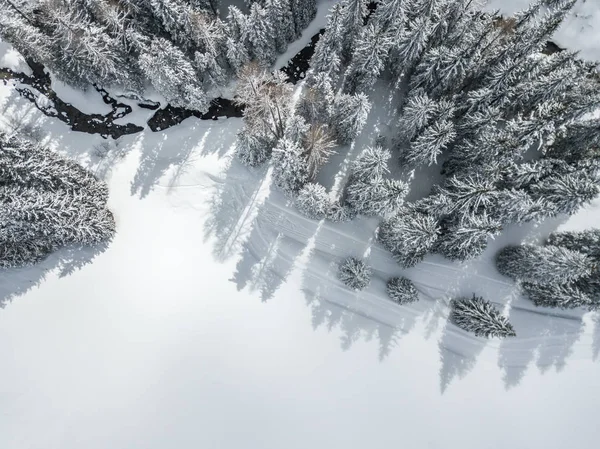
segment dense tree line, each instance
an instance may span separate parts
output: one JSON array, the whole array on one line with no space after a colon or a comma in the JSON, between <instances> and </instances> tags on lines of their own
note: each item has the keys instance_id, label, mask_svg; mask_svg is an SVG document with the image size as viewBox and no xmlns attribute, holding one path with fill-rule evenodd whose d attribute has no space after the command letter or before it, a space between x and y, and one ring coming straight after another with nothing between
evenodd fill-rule
<instances>
[{"instance_id":1,"label":"dense tree line","mask_svg":"<svg viewBox=\"0 0 600 449\"><path fill-rule=\"evenodd\" d=\"M506 247L497 254L496 261L498 270L503 274L521 282L524 291L536 305L566 309L580 307L596 310L600 309L600 229L578 232L559 232L551 234L544 246L524 245Z\"/></svg>"},{"instance_id":2,"label":"dense tree line","mask_svg":"<svg viewBox=\"0 0 600 449\"><path fill-rule=\"evenodd\" d=\"M231 5L225 21L219 18L220 0L0 0L0 36L12 44L25 56L45 65L58 77L68 83L84 88L91 84L107 87L117 87L140 93L149 83L172 105L205 112L217 89L224 86L251 60L267 66L274 61L277 54L284 51L314 17L316 10L316 0L268 0L252 3L248 15Z\"/></svg>"},{"instance_id":3,"label":"dense tree line","mask_svg":"<svg viewBox=\"0 0 600 449\"><path fill-rule=\"evenodd\" d=\"M60 247L74 244L87 245L105 242L111 238L116 229L112 213L106 208L109 188L92 174L74 162L61 157L54 152L25 140L0 133L0 267L7 268L34 264Z\"/></svg>"}]
</instances>

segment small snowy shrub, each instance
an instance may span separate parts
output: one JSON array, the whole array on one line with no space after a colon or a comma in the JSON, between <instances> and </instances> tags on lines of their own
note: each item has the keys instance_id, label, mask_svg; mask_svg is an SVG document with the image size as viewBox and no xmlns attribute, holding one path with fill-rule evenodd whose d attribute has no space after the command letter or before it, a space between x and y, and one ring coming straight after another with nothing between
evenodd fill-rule
<instances>
[{"instance_id":1,"label":"small snowy shrub","mask_svg":"<svg viewBox=\"0 0 600 449\"><path fill-rule=\"evenodd\" d=\"M329 198L325 188L322 185L314 183L310 183L305 185L299 193L295 203L297 208L301 214L309 218L319 220L325 217L329 208Z\"/></svg>"},{"instance_id":2,"label":"small snowy shrub","mask_svg":"<svg viewBox=\"0 0 600 449\"><path fill-rule=\"evenodd\" d=\"M474 295L472 299L465 298L452 300L450 319L453 323L462 329L473 333L477 336L486 337L502 337L517 336L513 327L503 315L489 302L480 297Z\"/></svg>"},{"instance_id":3,"label":"small snowy shrub","mask_svg":"<svg viewBox=\"0 0 600 449\"><path fill-rule=\"evenodd\" d=\"M396 277L390 279L387 284L387 293L391 299L400 304L409 304L418 301L418 293L413 283L409 279Z\"/></svg>"},{"instance_id":4,"label":"small snowy shrub","mask_svg":"<svg viewBox=\"0 0 600 449\"><path fill-rule=\"evenodd\" d=\"M355 290L362 290L369 285L371 277L371 269L363 260L351 257L342 262L339 267L339 279L347 286Z\"/></svg>"}]
</instances>

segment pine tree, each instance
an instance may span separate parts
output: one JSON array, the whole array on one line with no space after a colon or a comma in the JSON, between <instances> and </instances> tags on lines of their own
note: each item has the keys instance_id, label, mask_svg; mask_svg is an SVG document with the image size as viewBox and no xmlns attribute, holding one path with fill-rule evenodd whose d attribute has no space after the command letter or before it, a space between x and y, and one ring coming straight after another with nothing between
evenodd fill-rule
<instances>
[{"instance_id":1,"label":"pine tree","mask_svg":"<svg viewBox=\"0 0 600 449\"><path fill-rule=\"evenodd\" d=\"M456 325L462 329L473 333L477 336L489 338L490 337L498 337L503 338L516 336L513 326L508 321L490 302L474 295L472 299L462 298L451 300L451 307L450 320Z\"/></svg>"},{"instance_id":2,"label":"pine tree","mask_svg":"<svg viewBox=\"0 0 600 449\"><path fill-rule=\"evenodd\" d=\"M327 28L315 46L315 50L310 61L311 73L309 73L308 79L309 81L312 75L325 74L331 78L335 79L338 74L341 67L341 58L343 34L341 22L343 14L343 7L341 3L336 3L332 8L328 17Z\"/></svg>"},{"instance_id":3,"label":"pine tree","mask_svg":"<svg viewBox=\"0 0 600 449\"><path fill-rule=\"evenodd\" d=\"M436 185L433 190L433 196L441 196L444 200L437 203L432 203L433 208L430 211L435 214L449 215L453 214L459 217L469 217L473 214L486 210L491 206L495 204L499 194L495 180L492 176L487 176L477 173L477 174L465 176L453 176L447 179L443 186Z\"/></svg>"},{"instance_id":4,"label":"pine tree","mask_svg":"<svg viewBox=\"0 0 600 449\"><path fill-rule=\"evenodd\" d=\"M272 19L267 10L259 5L258 3L254 3L251 8L247 21L246 33L249 45L249 52L250 56L261 64L269 66L275 62L276 56L276 48L275 31Z\"/></svg>"},{"instance_id":5,"label":"pine tree","mask_svg":"<svg viewBox=\"0 0 600 449\"><path fill-rule=\"evenodd\" d=\"M301 115L310 123L330 123L333 103L334 99L334 94L330 77L325 73L313 74L307 80L296 108L297 112Z\"/></svg>"},{"instance_id":6,"label":"pine tree","mask_svg":"<svg viewBox=\"0 0 600 449\"><path fill-rule=\"evenodd\" d=\"M296 36L300 36L302 32L316 16L317 8L317 0L291 0L290 3L295 26Z\"/></svg>"},{"instance_id":7,"label":"pine tree","mask_svg":"<svg viewBox=\"0 0 600 449\"><path fill-rule=\"evenodd\" d=\"M58 248L73 244L88 245L107 241L114 235L115 223L111 212L106 209L108 194L107 186L81 167L49 150L15 137L9 137L0 132L0 268L7 268L34 264Z\"/></svg>"},{"instance_id":8,"label":"pine tree","mask_svg":"<svg viewBox=\"0 0 600 449\"><path fill-rule=\"evenodd\" d=\"M431 251L439 237L440 229L438 222L434 217L418 211L407 208L391 218L382 222L379 229L378 238L385 248L389 250L402 267L407 268L414 266L421 262L427 253Z\"/></svg>"},{"instance_id":9,"label":"pine tree","mask_svg":"<svg viewBox=\"0 0 600 449\"><path fill-rule=\"evenodd\" d=\"M418 301L418 292L413 283L409 279L394 277L387 282L387 293L390 298L401 305L413 303Z\"/></svg>"},{"instance_id":10,"label":"pine tree","mask_svg":"<svg viewBox=\"0 0 600 449\"><path fill-rule=\"evenodd\" d=\"M288 196L295 196L308 182L310 178L306 162L302 156L303 150L298 144L283 137L278 143L273 151L273 179L276 186L284 191Z\"/></svg>"},{"instance_id":11,"label":"pine tree","mask_svg":"<svg viewBox=\"0 0 600 449\"><path fill-rule=\"evenodd\" d=\"M370 20L378 23L383 29L392 31L403 26L405 20L407 1L405 0L381 0L378 4L376 10L372 15Z\"/></svg>"},{"instance_id":12,"label":"pine tree","mask_svg":"<svg viewBox=\"0 0 600 449\"><path fill-rule=\"evenodd\" d=\"M485 214L481 215L464 215L456 221L452 220L448 223L444 223L442 228L441 235L437 241L435 247L436 252L453 261L464 261L474 259L480 256L485 250L487 246L489 238L499 234L502 229L501 223Z\"/></svg>"},{"instance_id":13,"label":"pine tree","mask_svg":"<svg viewBox=\"0 0 600 449\"><path fill-rule=\"evenodd\" d=\"M571 173L563 174L554 173L538 183L530 186L531 195L534 199L538 199L546 204L547 209L554 215L562 213L572 215L582 206L589 203L598 196L600 192L600 188L597 183L597 179L593 179L584 170Z\"/></svg>"},{"instance_id":14,"label":"pine tree","mask_svg":"<svg viewBox=\"0 0 600 449\"><path fill-rule=\"evenodd\" d=\"M406 142L410 141L421 132L430 122L435 115L437 108L436 102L428 97L422 90L416 90L410 94L399 121L399 132L400 140Z\"/></svg>"},{"instance_id":15,"label":"pine tree","mask_svg":"<svg viewBox=\"0 0 600 449\"><path fill-rule=\"evenodd\" d=\"M274 145L274 141L267 136L263 135L254 135L251 131L244 127L237 135L236 150L236 155L242 164L252 167L259 166L268 160L271 156Z\"/></svg>"},{"instance_id":16,"label":"pine tree","mask_svg":"<svg viewBox=\"0 0 600 449\"><path fill-rule=\"evenodd\" d=\"M352 208L347 205L337 201L332 203L331 203L326 215L327 220L331 221L335 223L351 221L356 215Z\"/></svg>"},{"instance_id":17,"label":"pine tree","mask_svg":"<svg viewBox=\"0 0 600 449\"><path fill-rule=\"evenodd\" d=\"M353 179L365 182L369 182L378 178L382 178L389 173L388 162L391 157L391 153L389 151L377 146L373 147L368 147L360 153L353 163L352 166L352 175Z\"/></svg>"},{"instance_id":18,"label":"pine tree","mask_svg":"<svg viewBox=\"0 0 600 449\"><path fill-rule=\"evenodd\" d=\"M343 0L342 5L343 6L341 23L342 49L341 57L343 62L348 62L351 58L356 41L361 32L368 11L367 8L368 0Z\"/></svg>"},{"instance_id":19,"label":"pine tree","mask_svg":"<svg viewBox=\"0 0 600 449\"><path fill-rule=\"evenodd\" d=\"M351 257L343 261L340 265L338 275L340 280L347 286L354 290L361 290L367 287L370 282L372 273L371 269L363 260Z\"/></svg>"},{"instance_id":20,"label":"pine tree","mask_svg":"<svg viewBox=\"0 0 600 449\"><path fill-rule=\"evenodd\" d=\"M436 164L439 156L447 149L451 142L455 139L456 135L453 122L449 120L440 120L425 128L403 153L402 158L403 163L412 168L423 165L432 165Z\"/></svg>"},{"instance_id":21,"label":"pine tree","mask_svg":"<svg viewBox=\"0 0 600 449\"><path fill-rule=\"evenodd\" d=\"M265 8L272 21L276 37L276 47L278 52L281 53L285 52L289 43L295 40L296 35L295 28L294 17L291 9L290 0L266 0L265 4Z\"/></svg>"},{"instance_id":22,"label":"pine tree","mask_svg":"<svg viewBox=\"0 0 600 449\"><path fill-rule=\"evenodd\" d=\"M589 230L574 232L575 231L557 232L550 234L546 242L546 245L556 246L580 252L590 257L596 262L600 262L600 229L589 229Z\"/></svg>"},{"instance_id":23,"label":"pine tree","mask_svg":"<svg viewBox=\"0 0 600 449\"><path fill-rule=\"evenodd\" d=\"M567 309L582 307L588 308L594 311L599 305L594 303L591 298L582 291L574 284L541 284L525 282L522 285L525 292L531 300L536 306L540 306Z\"/></svg>"},{"instance_id":24,"label":"pine tree","mask_svg":"<svg viewBox=\"0 0 600 449\"><path fill-rule=\"evenodd\" d=\"M309 218L319 220L325 218L329 208L329 198L325 188L322 185L313 183L308 183L301 189L295 202L297 208L301 214Z\"/></svg>"},{"instance_id":25,"label":"pine tree","mask_svg":"<svg viewBox=\"0 0 600 449\"><path fill-rule=\"evenodd\" d=\"M377 24L370 23L362 29L361 33L356 41L351 63L346 73L344 85L344 91L348 93L365 92L372 88L384 69L387 56L393 42L389 35L381 28Z\"/></svg>"},{"instance_id":26,"label":"pine tree","mask_svg":"<svg viewBox=\"0 0 600 449\"><path fill-rule=\"evenodd\" d=\"M362 94L353 95L341 94L334 100L332 122L336 135L337 141L342 144L347 144L356 138L366 123L367 118L371 108L371 105L366 95Z\"/></svg>"},{"instance_id":27,"label":"pine tree","mask_svg":"<svg viewBox=\"0 0 600 449\"><path fill-rule=\"evenodd\" d=\"M370 216L391 216L398 212L404 203L404 199L408 191L408 186L404 183L400 181L389 179L379 178L369 182L365 182L358 180L351 182L347 187L346 191L348 204L359 214Z\"/></svg>"},{"instance_id":28,"label":"pine tree","mask_svg":"<svg viewBox=\"0 0 600 449\"><path fill-rule=\"evenodd\" d=\"M395 41L391 51L390 66L393 72L399 76L403 74L407 75L419 61L427 47L427 43L431 30L431 23L429 19L425 17L419 17L410 21L407 28L401 33L399 39Z\"/></svg>"},{"instance_id":29,"label":"pine tree","mask_svg":"<svg viewBox=\"0 0 600 449\"><path fill-rule=\"evenodd\" d=\"M560 284L575 281L591 274L595 267L594 262L587 256L579 252L553 246L540 247L531 245L521 245L519 246L508 246L502 249L496 256L496 265L500 273L513 279L531 283L550 284Z\"/></svg>"},{"instance_id":30,"label":"pine tree","mask_svg":"<svg viewBox=\"0 0 600 449\"><path fill-rule=\"evenodd\" d=\"M150 47L140 56L139 61L141 69L157 91L163 95L171 105L196 110L203 113L208 110L209 102L205 93L196 81L196 73L190 60L176 47L166 39L156 38L151 43Z\"/></svg>"}]
</instances>

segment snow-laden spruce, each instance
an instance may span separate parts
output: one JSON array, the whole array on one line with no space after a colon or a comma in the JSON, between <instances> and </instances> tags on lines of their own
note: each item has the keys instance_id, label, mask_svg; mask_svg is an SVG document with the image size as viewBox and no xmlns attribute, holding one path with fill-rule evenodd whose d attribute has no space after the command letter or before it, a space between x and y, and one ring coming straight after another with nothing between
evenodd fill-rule
<instances>
[{"instance_id":1,"label":"snow-laden spruce","mask_svg":"<svg viewBox=\"0 0 600 449\"><path fill-rule=\"evenodd\" d=\"M0 267L4 268L28 265L36 263L58 248L72 244L87 245L105 242L111 239L115 231L115 223L112 214L106 207L108 192L106 185L75 163L63 158L51 151L23 140L0 133Z\"/></svg>"},{"instance_id":2,"label":"snow-laden spruce","mask_svg":"<svg viewBox=\"0 0 600 449\"><path fill-rule=\"evenodd\" d=\"M498 337L503 338L516 336L513 326L509 323L507 318L502 315L500 311L488 301L474 295L472 299L464 298L455 299L451 301L451 307L450 320L457 326L466 331L471 332L480 337Z\"/></svg>"},{"instance_id":3,"label":"snow-laden spruce","mask_svg":"<svg viewBox=\"0 0 600 449\"><path fill-rule=\"evenodd\" d=\"M339 279L348 287L355 290L361 290L367 287L370 282L372 273L371 269L363 260L352 257L346 259L339 265L338 274Z\"/></svg>"},{"instance_id":4,"label":"snow-laden spruce","mask_svg":"<svg viewBox=\"0 0 600 449\"><path fill-rule=\"evenodd\" d=\"M295 202L297 208L300 213L309 218L319 220L323 219L328 212L330 205L329 197L326 190L322 185L313 183L308 183L299 192Z\"/></svg>"},{"instance_id":5,"label":"snow-laden spruce","mask_svg":"<svg viewBox=\"0 0 600 449\"><path fill-rule=\"evenodd\" d=\"M551 234L546 241L546 245L562 247L567 249L580 252L589 256L596 262L600 262L600 229L591 229L589 230L574 232L556 232Z\"/></svg>"},{"instance_id":6,"label":"snow-laden spruce","mask_svg":"<svg viewBox=\"0 0 600 449\"><path fill-rule=\"evenodd\" d=\"M409 304L418 301L418 292L412 282L408 278L393 277L387 283L387 292L389 297L396 302L400 304Z\"/></svg>"},{"instance_id":7,"label":"snow-laden spruce","mask_svg":"<svg viewBox=\"0 0 600 449\"><path fill-rule=\"evenodd\" d=\"M521 245L519 246L509 246L502 249L496 256L496 265L499 272L513 279L531 283L546 284L561 284L575 281L588 276L598 268L591 258L579 252L556 246L547 246L543 247L531 245Z\"/></svg>"}]
</instances>

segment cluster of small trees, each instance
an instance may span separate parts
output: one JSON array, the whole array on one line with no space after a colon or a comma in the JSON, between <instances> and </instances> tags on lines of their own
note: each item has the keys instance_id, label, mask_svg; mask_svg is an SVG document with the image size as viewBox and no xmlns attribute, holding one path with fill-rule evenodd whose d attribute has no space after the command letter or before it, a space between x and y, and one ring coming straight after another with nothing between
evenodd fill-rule
<instances>
[{"instance_id":1,"label":"cluster of small trees","mask_svg":"<svg viewBox=\"0 0 600 449\"><path fill-rule=\"evenodd\" d=\"M111 212L106 208L108 196L107 186L92 174L77 164L59 156L54 152L27 141L0 133L0 267L7 268L34 264L58 248L71 244L87 245L108 241L114 235L115 225Z\"/></svg>"},{"instance_id":2,"label":"cluster of small trees","mask_svg":"<svg viewBox=\"0 0 600 449\"><path fill-rule=\"evenodd\" d=\"M510 246L503 249L497 254L496 261L498 270L503 274L521 282L523 289L534 303L539 306L566 308L584 307L593 310L600 309L600 273L599 269L600 257L600 230L595 229L581 232L561 232L552 234L543 246L528 245Z\"/></svg>"},{"instance_id":3,"label":"cluster of small trees","mask_svg":"<svg viewBox=\"0 0 600 449\"><path fill-rule=\"evenodd\" d=\"M219 18L220 0L39 0L24 2L17 0L0 0L0 36L10 42L25 56L45 65L57 76L66 82L84 88L93 83L106 87L116 86L140 93L148 82L173 105L205 112L216 89L224 85L250 60L267 65L274 61L278 52L286 51L287 44L295 39L314 17L316 12L316 0L268 0L251 2L248 14L243 14L236 6L231 6L225 22Z\"/></svg>"}]
</instances>

